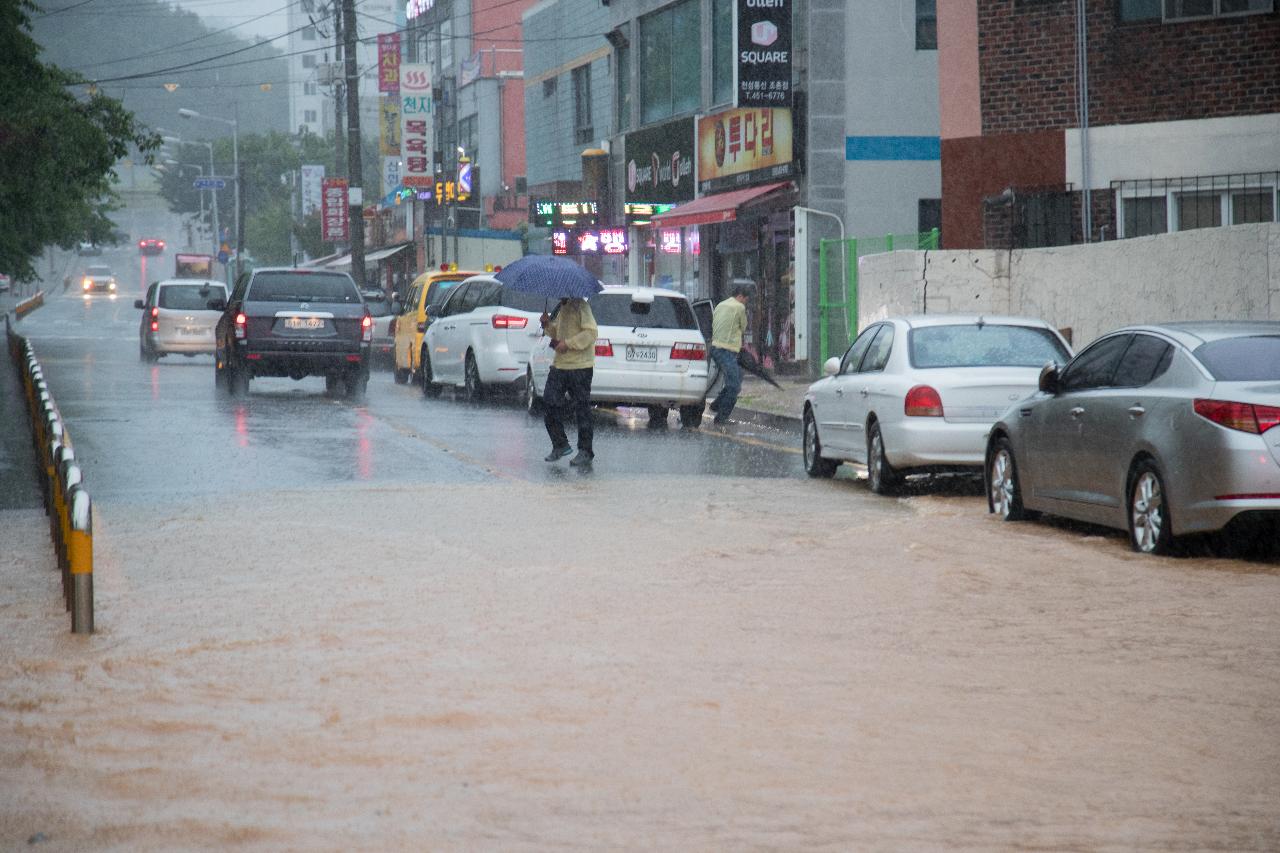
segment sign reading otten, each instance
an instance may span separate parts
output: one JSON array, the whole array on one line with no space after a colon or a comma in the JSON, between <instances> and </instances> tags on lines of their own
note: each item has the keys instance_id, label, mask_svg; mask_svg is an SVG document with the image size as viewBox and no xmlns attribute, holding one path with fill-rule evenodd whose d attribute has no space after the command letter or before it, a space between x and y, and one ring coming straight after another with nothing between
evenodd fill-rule
<instances>
[{"instance_id":1,"label":"sign reading otten","mask_svg":"<svg viewBox=\"0 0 1280 853\"><path fill-rule=\"evenodd\" d=\"M625 139L626 165L626 202L658 203L663 202L676 203L692 200L694 196L694 118L687 118L668 122L653 128L627 134Z\"/></svg>"},{"instance_id":2,"label":"sign reading otten","mask_svg":"<svg viewBox=\"0 0 1280 853\"><path fill-rule=\"evenodd\" d=\"M716 192L766 181L776 181L794 175L792 117L790 109L767 109L751 108L730 110L698 119L698 186L701 193Z\"/></svg>"},{"instance_id":3,"label":"sign reading otten","mask_svg":"<svg viewBox=\"0 0 1280 853\"><path fill-rule=\"evenodd\" d=\"M401 183L407 187L432 187L435 182L433 162L434 150L434 106L432 88L431 66L427 64L404 64L400 66L401 136Z\"/></svg>"},{"instance_id":4,"label":"sign reading otten","mask_svg":"<svg viewBox=\"0 0 1280 853\"><path fill-rule=\"evenodd\" d=\"M322 182L321 207L322 240L326 242L345 242L348 238L349 211L348 206L348 180L344 178L324 178Z\"/></svg>"},{"instance_id":5,"label":"sign reading otten","mask_svg":"<svg viewBox=\"0 0 1280 853\"><path fill-rule=\"evenodd\" d=\"M790 107L792 102L792 0L736 0L735 102L738 107Z\"/></svg>"}]
</instances>

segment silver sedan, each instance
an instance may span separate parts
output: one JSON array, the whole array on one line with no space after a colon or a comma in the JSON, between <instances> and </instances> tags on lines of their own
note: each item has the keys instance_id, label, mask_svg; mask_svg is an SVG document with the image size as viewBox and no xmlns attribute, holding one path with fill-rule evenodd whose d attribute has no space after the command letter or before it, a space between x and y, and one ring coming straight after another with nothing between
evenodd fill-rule
<instances>
[{"instance_id":1,"label":"silver sedan","mask_svg":"<svg viewBox=\"0 0 1280 853\"><path fill-rule=\"evenodd\" d=\"M985 468L989 509L1010 521L1043 512L1129 531L1132 548L1143 553L1168 553L1179 535L1220 530L1241 515L1280 519L1280 322L1207 322L1128 327L1102 336L1060 371L1046 367L1037 394L1015 405L992 427Z\"/></svg>"},{"instance_id":2,"label":"silver sedan","mask_svg":"<svg viewBox=\"0 0 1280 853\"><path fill-rule=\"evenodd\" d=\"M804 466L811 477L830 477L842 461L866 462L870 489L882 495L894 492L906 474L957 470L981 472L987 434L992 424L1011 403L1035 392L1041 366L1053 361L1064 363L1070 356L1069 346L1049 324L1037 319L967 315L926 315L885 319L871 325L860 334L842 358L830 358L823 368L827 376L810 386L802 410Z\"/></svg>"}]
</instances>

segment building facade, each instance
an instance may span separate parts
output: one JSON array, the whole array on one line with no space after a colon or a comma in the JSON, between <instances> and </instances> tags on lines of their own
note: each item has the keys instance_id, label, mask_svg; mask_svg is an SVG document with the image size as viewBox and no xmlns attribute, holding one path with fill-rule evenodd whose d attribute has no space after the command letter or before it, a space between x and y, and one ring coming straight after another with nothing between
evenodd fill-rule
<instances>
[{"instance_id":1,"label":"building facade","mask_svg":"<svg viewBox=\"0 0 1280 853\"><path fill-rule=\"evenodd\" d=\"M1231 224L1275 221L1280 160L1280 18L1273 0L1086 0L1055 3L969 1L945 4L939 14L942 102L943 246L949 248L1033 247L1113 239Z\"/></svg>"}]
</instances>

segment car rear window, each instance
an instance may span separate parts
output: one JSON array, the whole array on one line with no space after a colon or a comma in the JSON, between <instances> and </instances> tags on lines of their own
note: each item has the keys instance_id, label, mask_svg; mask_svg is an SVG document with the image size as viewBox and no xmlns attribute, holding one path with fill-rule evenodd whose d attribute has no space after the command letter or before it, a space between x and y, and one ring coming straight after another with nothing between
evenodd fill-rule
<instances>
[{"instance_id":1,"label":"car rear window","mask_svg":"<svg viewBox=\"0 0 1280 853\"><path fill-rule=\"evenodd\" d=\"M1050 330L1041 328L987 323L980 323L918 327L909 333L909 353L912 366L919 369L962 367L1039 367L1050 361L1065 363L1070 356Z\"/></svg>"},{"instance_id":2,"label":"car rear window","mask_svg":"<svg viewBox=\"0 0 1280 853\"><path fill-rule=\"evenodd\" d=\"M558 300L543 296L515 290L504 285L501 297L502 306L516 310L539 313L558 304Z\"/></svg>"},{"instance_id":3,"label":"car rear window","mask_svg":"<svg viewBox=\"0 0 1280 853\"><path fill-rule=\"evenodd\" d=\"M208 310L208 301L215 299L226 299L225 288L220 285L193 285L169 285L161 287L159 291L158 302L160 308L183 310Z\"/></svg>"},{"instance_id":4,"label":"car rear window","mask_svg":"<svg viewBox=\"0 0 1280 853\"><path fill-rule=\"evenodd\" d=\"M1280 381L1280 335L1257 335L1222 339L1205 343L1192 352L1218 381Z\"/></svg>"},{"instance_id":5,"label":"car rear window","mask_svg":"<svg viewBox=\"0 0 1280 853\"><path fill-rule=\"evenodd\" d=\"M684 298L656 296L651 303L633 301L631 294L622 293L610 294L601 293L589 298L589 304L599 326L615 326L698 330L696 318L688 301Z\"/></svg>"},{"instance_id":6,"label":"car rear window","mask_svg":"<svg viewBox=\"0 0 1280 853\"><path fill-rule=\"evenodd\" d=\"M282 302L337 303L347 304L358 303L362 301L353 281L346 275L285 272L265 272L254 276L245 297L247 301Z\"/></svg>"},{"instance_id":7,"label":"car rear window","mask_svg":"<svg viewBox=\"0 0 1280 853\"><path fill-rule=\"evenodd\" d=\"M363 291L362 296L369 311L371 316L376 317L386 316L391 313L390 308L390 303L385 293L381 291Z\"/></svg>"}]
</instances>

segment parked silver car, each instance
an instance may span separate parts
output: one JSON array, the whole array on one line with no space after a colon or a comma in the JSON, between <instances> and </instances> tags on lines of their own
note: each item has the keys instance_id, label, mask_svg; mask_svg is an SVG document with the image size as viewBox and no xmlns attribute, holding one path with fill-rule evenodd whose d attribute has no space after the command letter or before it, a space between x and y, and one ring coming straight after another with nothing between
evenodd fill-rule
<instances>
[{"instance_id":1,"label":"parked silver car","mask_svg":"<svg viewBox=\"0 0 1280 853\"><path fill-rule=\"evenodd\" d=\"M810 386L802 410L804 466L811 477L831 477L842 461L866 462L870 489L880 495L894 492L905 474L946 471L982 471L987 432L1011 401L1022 399L1035 391L1040 369L1049 361L1065 362L1071 355L1066 341L1048 324L1038 319L965 315L924 315L886 319L866 327L841 358L830 358L824 366L826 377Z\"/></svg>"},{"instance_id":2,"label":"parked silver car","mask_svg":"<svg viewBox=\"0 0 1280 853\"><path fill-rule=\"evenodd\" d=\"M985 471L989 509L1010 521L1031 517L1041 511L1129 531L1132 548L1143 553L1168 553L1179 535L1219 530L1244 513L1280 518L1280 322L1201 322L1123 328L1099 338L1062 369L1045 367L1037 394L1013 406L994 426L988 442Z\"/></svg>"}]
</instances>

